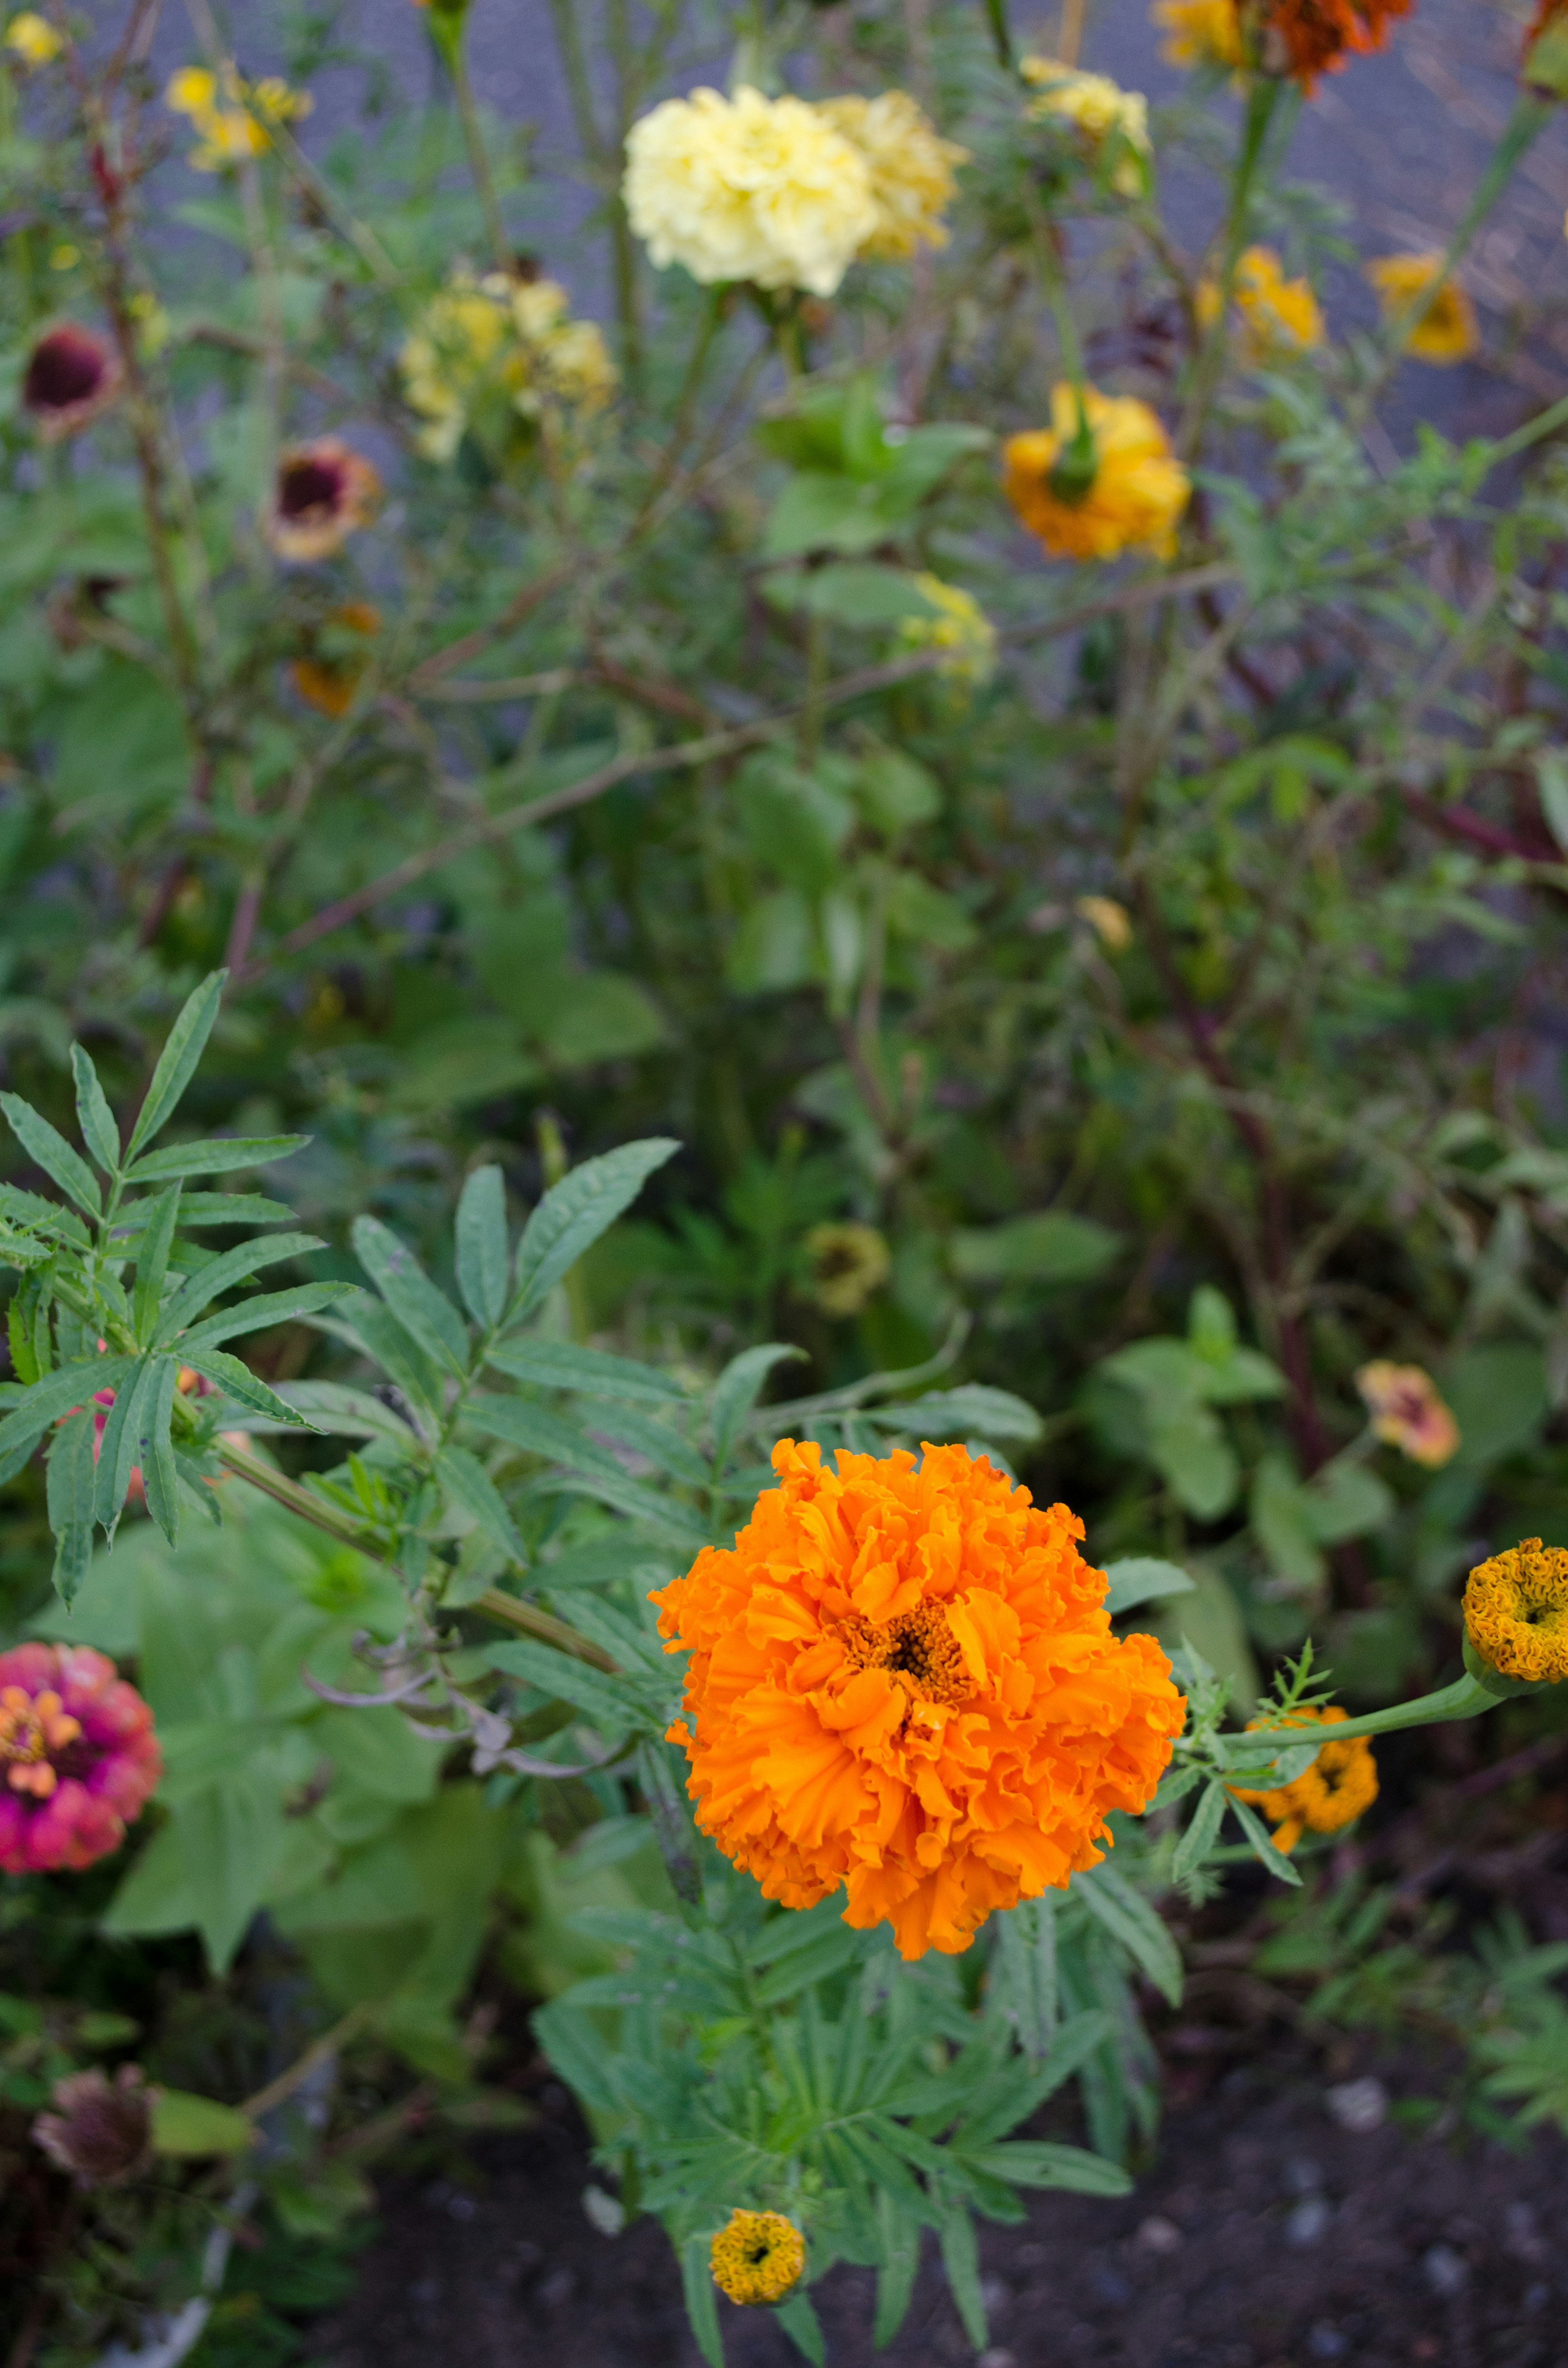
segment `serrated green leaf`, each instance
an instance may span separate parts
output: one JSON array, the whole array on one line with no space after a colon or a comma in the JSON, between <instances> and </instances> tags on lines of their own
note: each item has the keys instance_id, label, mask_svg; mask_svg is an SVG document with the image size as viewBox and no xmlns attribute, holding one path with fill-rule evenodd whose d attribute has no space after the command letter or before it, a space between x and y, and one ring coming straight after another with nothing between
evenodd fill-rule
<instances>
[{"instance_id":1,"label":"serrated green leaf","mask_svg":"<svg viewBox=\"0 0 1568 2368\"><path fill-rule=\"evenodd\" d=\"M312 1429L316 1427L289 1405L237 1359L211 1347L193 1350L183 1341L178 1348L179 1358L248 1410L265 1416L282 1426L297 1429Z\"/></svg>"},{"instance_id":2,"label":"serrated green leaf","mask_svg":"<svg viewBox=\"0 0 1568 2368\"><path fill-rule=\"evenodd\" d=\"M699 2235L688 2237L681 2247L680 2257L684 2297L693 2336L710 2368L724 2368L724 2353L717 2306L717 2292L711 2276L709 2237Z\"/></svg>"},{"instance_id":3,"label":"serrated green leaf","mask_svg":"<svg viewBox=\"0 0 1568 2368\"><path fill-rule=\"evenodd\" d=\"M20 1466L7 1460L20 1449L24 1463L51 1422L91 1398L98 1388L118 1388L137 1361L131 1357L119 1356L74 1360L50 1372L29 1387L22 1403L0 1422L0 1468L8 1474Z\"/></svg>"},{"instance_id":4,"label":"serrated green leaf","mask_svg":"<svg viewBox=\"0 0 1568 2368\"><path fill-rule=\"evenodd\" d=\"M922 2230L920 2219L913 2213L901 2207L885 2184L879 2183L876 2191L875 2212L882 2258L878 2270L873 2341L879 2351L892 2342L906 2317L918 2268Z\"/></svg>"},{"instance_id":5,"label":"serrated green leaf","mask_svg":"<svg viewBox=\"0 0 1568 2368\"><path fill-rule=\"evenodd\" d=\"M155 1337L160 1346L176 1340L222 1292L269 1265L324 1247L319 1237L304 1234L280 1234L243 1243L213 1258L190 1276L165 1307Z\"/></svg>"},{"instance_id":6,"label":"serrated green leaf","mask_svg":"<svg viewBox=\"0 0 1568 2368\"><path fill-rule=\"evenodd\" d=\"M1149 1980L1176 2007L1181 2003L1183 1976L1180 1954L1166 1925L1148 1901L1109 1865L1102 1864L1078 1873L1072 1878L1071 1892L1131 1955Z\"/></svg>"},{"instance_id":7,"label":"serrated green leaf","mask_svg":"<svg viewBox=\"0 0 1568 2368\"><path fill-rule=\"evenodd\" d=\"M613 1735L646 1723L629 1690L622 1683L551 1647L524 1640L508 1641L483 1648L487 1664L509 1676L519 1677L552 1698L566 1701Z\"/></svg>"},{"instance_id":8,"label":"serrated green leaf","mask_svg":"<svg viewBox=\"0 0 1568 2368\"><path fill-rule=\"evenodd\" d=\"M516 1295L508 1317L515 1326L525 1320L584 1253L634 1200L648 1178L681 1147L673 1138L653 1138L626 1145L580 1165L548 1193L531 1214L517 1247Z\"/></svg>"},{"instance_id":9,"label":"serrated green leaf","mask_svg":"<svg viewBox=\"0 0 1568 2368\"><path fill-rule=\"evenodd\" d=\"M1182 1883L1204 1862L1223 1822L1228 1797L1224 1784L1214 1779L1206 1786L1194 1813L1179 1840L1172 1861L1172 1881Z\"/></svg>"},{"instance_id":10,"label":"serrated green leaf","mask_svg":"<svg viewBox=\"0 0 1568 2368\"><path fill-rule=\"evenodd\" d=\"M381 1368L410 1405L432 1421L438 1419L443 1395L444 1360L437 1366L384 1302L369 1292L358 1292L342 1304L346 1323L341 1325L335 1319L314 1319L322 1330L349 1338L357 1348Z\"/></svg>"},{"instance_id":11,"label":"serrated green leaf","mask_svg":"<svg viewBox=\"0 0 1568 2368\"><path fill-rule=\"evenodd\" d=\"M687 1394L676 1377L631 1360L567 1343L515 1339L495 1346L486 1361L514 1378L539 1386L611 1400L685 1401Z\"/></svg>"},{"instance_id":12,"label":"serrated green leaf","mask_svg":"<svg viewBox=\"0 0 1568 2368\"><path fill-rule=\"evenodd\" d=\"M709 1403L714 1468L720 1470L728 1459L737 1430L752 1412L772 1370L783 1360L801 1359L806 1352L792 1344L764 1343L741 1352L728 1363L713 1384Z\"/></svg>"},{"instance_id":13,"label":"serrated green leaf","mask_svg":"<svg viewBox=\"0 0 1568 2368\"><path fill-rule=\"evenodd\" d=\"M78 1206L95 1218L101 1214L102 1202L99 1186L87 1166L51 1124L17 1096L0 1092L0 1107L23 1149Z\"/></svg>"},{"instance_id":14,"label":"serrated green leaf","mask_svg":"<svg viewBox=\"0 0 1568 2368\"><path fill-rule=\"evenodd\" d=\"M1252 1806L1231 1793L1228 1803L1239 1820L1255 1853L1268 1873L1293 1887L1300 1887L1303 1879L1289 1857L1280 1851L1274 1842L1262 1820Z\"/></svg>"},{"instance_id":15,"label":"serrated green leaf","mask_svg":"<svg viewBox=\"0 0 1568 2368\"><path fill-rule=\"evenodd\" d=\"M160 1360L143 1432L141 1464L148 1510L172 1549L177 1544L179 1522L179 1495L171 1437L171 1418L179 1370L175 1359Z\"/></svg>"},{"instance_id":16,"label":"serrated green leaf","mask_svg":"<svg viewBox=\"0 0 1568 2368\"><path fill-rule=\"evenodd\" d=\"M111 1177L117 1174L120 1164L120 1144L117 1126L92 1060L81 1044L72 1043L71 1053L77 1117L84 1142L101 1167Z\"/></svg>"},{"instance_id":17,"label":"serrated green leaf","mask_svg":"<svg viewBox=\"0 0 1568 2368\"><path fill-rule=\"evenodd\" d=\"M954 2205L944 2215L938 2227L942 2257L948 2282L965 2332L975 2351L984 2350L988 2338L988 2320L981 2288L976 2233L969 2211L961 2205Z\"/></svg>"},{"instance_id":18,"label":"serrated green leaf","mask_svg":"<svg viewBox=\"0 0 1568 2368\"><path fill-rule=\"evenodd\" d=\"M141 1158L130 1168L127 1179L132 1186L194 1175L222 1173L267 1166L291 1156L311 1141L307 1135L287 1134L255 1138L215 1138L172 1145Z\"/></svg>"},{"instance_id":19,"label":"serrated green leaf","mask_svg":"<svg viewBox=\"0 0 1568 2368\"><path fill-rule=\"evenodd\" d=\"M310 1315L353 1294L356 1286L346 1282L324 1282L301 1285L280 1292L257 1294L193 1327L180 1342L201 1348Z\"/></svg>"},{"instance_id":20,"label":"serrated green leaf","mask_svg":"<svg viewBox=\"0 0 1568 2368\"><path fill-rule=\"evenodd\" d=\"M404 1328L435 1360L460 1377L468 1372L469 1348L467 1330L458 1312L425 1273L413 1251L377 1219L362 1216L356 1220L350 1233L356 1253L381 1296Z\"/></svg>"},{"instance_id":21,"label":"serrated green leaf","mask_svg":"<svg viewBox=\"0 0 1568 2368\"><path fill-rule=\"evenodd\" d=\"M798 2350L817 2368L825 2368L826 2356L825 2342L820 2321L808 2294L800 2289L774 2308L774 2316Z\"/></svg>"},{"instance_id":22,"label":"serrated green leaf","mask_svg":"<svg viewBox=\"0 0 1568 2368\"><path fill-rule=\"evenodd\" d=\"M491 1164L475 1169L468 1177L459 1201L455 1229L456 1269L464 1302L474 1322L488 1330L499 1323L506 1308L510 1260L506 1226L505 1183L501 1168Z\"/></svg>"},{"instance_id":23,"label":"serrated green leaf","mask_svg":"<svg viewBox=\"0 0 1568 2368\"><path fill-rule=\"evenodd\" d=\"M294 1222L295 1212L286 1205L256 1193L186 1192L181 1204L181 1228L222 1224L252 1226ZM117 1242L126 1235L133 1236L143 1228L159 1204L158 1196L123 1204L108 1232Z\"/></svg>"},{"instance_id":24,"label":"serrated green leaf","mask_svg":"<svg viewBox=\"0 0 1568 2368\"><path fill-rule=\"evenodd\" d=\"M1031 1444L1041 1437L1042 1422L1035 1409L1011 1392L985 1384L969 1383L949 1390L928 1393L916 1399L864 1410L880 1427L897 1429L937 1442L958 1437L974 1437L1000 1443L1014 1440Z\"/></svg>"},{"instance_id":25,"label":"serrated green leaf","mask_svg":"<svg viewBox=\"0 0 1568 2368\"><path fill-rule=\"evenodd\" d=\"M47 1507L51 1529L57 1540L52 1582L63 1603L70 1606L92 1560L95 1526L94 1508L97 1474L94 1455L96 1408L87 1404L60 1428L51 1442L47 1471Z\"/></svg>"},{"instance_id":26,"label":"serrated green leaf","mask_svg":"<svg viewBox=\"0 0 1568 2368\"><path fill-rule=\"evenodd\" d=\"M453 1502L472 1518L497 1546L517 1562L527 1559L521 1541L500 1492L476 1458L461 1448L450 1446L437 1452L435 1471Z\"/></svg>"},{"instance_id":27,"label":"serrated green leaf","mask_svg":"<svg viewBox=\"0 0 1568 2368\"><path fill-rule=\"evenodd\" d=\"M1035 2189L1053 2189L1106 2197L1120 2197L1131 2192L1133 2181L1121 2165L1085 2149L1052 2142L1003 2141L994 2146L957 2155L963 2166L1014 2185Z\"/></svg>"},{"instance_id":28,"label":"serrated green leaf","mask_svg":"<svg viewBox=\"0 0 1568 2368\"><path fill-rule=\"evenodd\" d=\"M200 1058L216 1019L227 976L226 971L212 972L193 992L178 1014L159 1059L127 1148L131 1159L159 1131L178 1102Z\"/></svg>"},{"instance_id":29,"label":"serrated green leaf","mask_svg":"<svg viewBox=\"0 0 1568 2368\"><path fill-rule=\"evenodd\" d=\"M144 1348L152 1345L162 1301L163 1289L180 1214L182 1188L177 1181L157 1199L142 1234L137 1261L132 1318L137 1340Z\"/></svg>"},{"instance_id":30,"label":"serrated green leaf","mask_svg":"<svg viewBox=\"0 0 1568 2368\"><path fill-rule=\"evenodd\" d=\"M104 1427L98 1457L96 1515L102 1527L111 1531L126 1501L131 1472L138 1463L141 1426L154 1392L156 1365L160 1360L150 1354L142 1359L123 1386L117 1393Z\"/></svg>"}]
</instances>

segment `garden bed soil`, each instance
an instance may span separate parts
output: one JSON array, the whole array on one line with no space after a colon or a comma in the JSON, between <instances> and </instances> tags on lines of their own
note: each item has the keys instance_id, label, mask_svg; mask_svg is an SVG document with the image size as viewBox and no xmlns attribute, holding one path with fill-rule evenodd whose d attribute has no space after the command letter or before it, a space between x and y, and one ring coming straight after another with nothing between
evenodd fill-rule
<instances>
[{"instance_id":1,"label":"garden bed soil","mask_svg":"<svg viewBox=\"0 0 1568 2368\"><path fill-rule=\"evenodd\" d=\"M1155 2160L1124 2203L1037 2194L1025 2226L983 2229L981 2254L993 2332L981 2368L1299 2368L1341 2360L1356 2368L1562 2368L1568 2360L1568 2141L1540 2133L1516 2152L1473 2135L1415 2136L1399 2122L1399 2094L1421 2089L1399 2061L1330 2070L1287 2042L1278 2055L1211 2076L1201 2062L1179 2067ZM355 2297L312 2329L304 2356L318 2368L701 2368L682 2309L678 2271L660 2227L644 2218L613 2238L594 2226L582 2200L595 2176L574 2106L563 2089L546 2080L533 2128L476 2142L460 2170L382 2180L379 2232L362 2256ZM816 2291L833 2368L931 2368L974 2359L929 2252L902 2334L887 2351L872 2354L870 2276L840 2267ZM729 2368L784 2368L800 2358L768 2314L724 2308ZM1345 2071L1381 2084L1346 2098Z\"/></svg>"}]
</instances>

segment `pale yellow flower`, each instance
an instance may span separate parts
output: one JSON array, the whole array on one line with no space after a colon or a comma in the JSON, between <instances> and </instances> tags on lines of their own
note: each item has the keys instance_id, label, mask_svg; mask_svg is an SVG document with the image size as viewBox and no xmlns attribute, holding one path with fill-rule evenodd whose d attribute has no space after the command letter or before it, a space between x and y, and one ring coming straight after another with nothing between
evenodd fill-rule
<instances>
[{"instance_id":1,"label":"pale yellow flower","mask_svg":"<svg viewBox=\"0 0 1568 2368\"><path fill-rule=\"evenodd\" d=\"M1108 951L1118 953L1126 951L1132 941L1132 923L1126 907L1115 899L1096 894L1085 894L1075 899L1074 908L1077 915L1088 923Z\"/></svg>"},{"instance_id":2,"label":"pale yellow flower","mask_svg":"<svg viewBox=\"0 0 1568 2368\"><path fill-rule=\"evenodd\" d=\"M1285 279L1278 253L1262 245L1246 248L1239 260L1233 286L1233 300L1246 327L1249 356L1256 360L1281 351L1305 352L1323 344L1324 334L1324 318L1312 285L1303 278ZM1220 301L1218 284L1206 279L1199 288L1197 309L1200 322L1207 327L1217 317Z\"/></svg>"},{"instance_id":3,"label":"pale yellow flower","mask_svg":"<svg viewBox=\"0 0 1568 2368\"><path fill-rule=\"evenodd\" d=\"M5 31L5 45L27 65L37 68L49 64L60 55L65 47L65 38L54 25L35 11L23 11L11 20Z\"/></svg>"},{"instance_id":4,"label":"pale yellow flower","mask_svg":"<svg viewBox=\"0 0 1568 2368\"><path fill-rule=\"evenodd\" d=\"M510 431L533 429L549 414L553 420L579 419L600 409L614 391L618 375L597 325L571 318L566 291L553 280L516 281L498 272L478 279L460 270L426 307L399 354L406 400L426 423L417 440L428 458L449 461L469 427L486 424Z\"/></svg>"},{"instance_id":5,"label":"pale yellow flower","mask_svg":"<svg viewBox=\"0 0 1568 2368\"><path fill-rule=\"evenodd\" d=\"M211 111L218 100L218 84L216 75L206 68L187 67L176 72L165 87L165 103L171 111L196 118Z\"/></svg>"},{"instance_id":6,"label":"pale yellow flower","mask_svg":"<svg viewBox=\"0 0 1568 2368\"><path fill-rule=\"evenodd\" d=\"M1142 94L1122 90L1111 78L1074 68L1053 59L1029 55L1021 61L1019 70L1024 80L1039 91L1026 110L1031 120L1058 121L1075 128L1096 157L1109 140L1122 150L1110 173L1110 184L1120 195L1136 196L1147 189L1152 154L1147 100Z\"/></svg>"},{"instance_id":7,"label":"pale yellow flower","mask_svg":"<svg viewBox=\"0 0 1568 2368\"><path fill-rule=\"evenodd\" d=\"M903 90L891 90L872 99L849 95L819 102L816 112L859 151L869 169L878 224L858 252L868 258L905 260L921 245L945 246L949 234L941 214L955 194L954 168L969 160L970 151L940 136L915 98Z\"/></svg>"},{"instance_id":8,"label":"pale yellow flower","mask_svg":"<svg viewBox=\"0 0 1568 2368\"><path fill-rule=\"evenodd\" d=\"M1152 408L1135 398L1108 398L1091 386L1084 388L1082 400L1092 445L1087 475L1079 474L1079 396L1072 385L1061 382L1051 392L1051 427L1013 436L1004 449L1004 490L1019 518L1050 553L1083 559L1108 559L1129 548L1148 550L1164 558L1174 554L1176 527L1191 495L1187 472L1172 453L1165 429Z\"/></svg>"},{"instance_id":9,"label":"pale yellow flower","mask_svg":"<svg viewBox=\"0 0 1568 2368\"><path fill-rule=\"evenodd\" d=\"M1189 67L1210 65L1239 68L1245 64L1245 52L1236 0L1154 0L1151 19L1167 33L1161 52L1168 63Z\"/></svg>"},{"instance_id":10,"label":"pale yellow flower","mask_svg":"<svg viewBox=\"0 0 1568 2368\"><path fill-rule=\"evenodd\" d=\"M623 194L631 224L658 268L679 263L701 284L748 281L765 290L798 289L824 298L834 294L849 265L882 225L870 167L861 151L816 108L790 95L772 100L744 85L731 100L707 87L661 104L633 125L628 137Z\"/></svg>"},{"instance_id":11,"label":"pale yellow flower","mask_svg":"<svg viewBox=\"0 0 1568 2368\"><path fill-rule=\"evenodd\" d=\"M1476 317L1469 294L1450 277L1446 279L1427 311L1405 340L1405 350L1417 358L1441 366L1459 363L1475 353L1481 342ZM1376 290L1385 323L1398 319L1439 278L1445 258L1437 251L1423 254L1389 256L1369 261L1364 266L1365 276Z\"/></svg>"},{"instance_id":12,"label":"pale yellow flower","mask_svg":"<svg viewBox=\"0 0 1568 2368\"><path fill-rule=\"evenodd\" d=\"M914 577L917 588L932 605L935 614L907 617L901 625L899 638L907 647L938 649L948 653L936 670L944 677L971 688L988 681L994 666L997 632L971 592L923 571Z\"/></svg>"},{"instance_id":13,"label":"pale yellow flower","mask_svg":"<svg viewBox=\"0 0 1568 2368\"><path fill-rule=\"evenodd\" d=\"M189 117L200 140L187 159L193 169L204 172L220 172L266 153L272 143L267 127L298 120L310 113L314 102L309 94L292 89L281 77L267 77L252 86L246 84L231 63L219 73L197 66L177 71L165 87L165 101L171 111Z\"/></svg>"}]
</instances>

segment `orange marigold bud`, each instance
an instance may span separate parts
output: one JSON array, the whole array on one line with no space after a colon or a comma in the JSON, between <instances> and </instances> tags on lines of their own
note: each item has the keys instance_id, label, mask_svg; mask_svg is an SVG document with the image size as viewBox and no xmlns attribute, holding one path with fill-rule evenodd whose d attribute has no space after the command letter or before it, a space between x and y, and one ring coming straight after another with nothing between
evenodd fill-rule
<instances>
[{"instance_id":1,"label":"orange marigold bud","mask_svg":"<svg viewBox=\"0 0 1568 2368\"><path fill-rule=\"evenodd\" d=\"M714 2236L710 2248L710 2267L714 2282L732 2302L748 2306L782 2301L796 2287L804 2268L805 2249L802 2235L786 2216L774 2212L754 2212L736 2208L725 2228Z\"/></svg>"},{"instance_id":2,"label":"orange marigold bud","mask_svg":"<svg viewBox=\"0 0 1568 2368\"><path fill-rule=\"evenodd\" d=\"M833 1472L814 1443L784 1440L772 1453L780 1486L764 1493L733 1549L704 1549L687 1577L654 1595L669 1649L691 1648L683 1721L669 1731L687 1749L699 1826L784 1906L808 1908L845 1885L846 1922L863 1930L888 1921L904 1957L964 1951L985 1918L1100 1861L1110 1810L1142 1811L1164 1773L1186 1713L1166 1658L1151 1636L1113 1637L1104 1604L1106 1579L1077 1553L1084 1526L1065 1505L1038 1509L1028 1492L960 1445L878 1458L841 1452Z\"/></svg>"},{"instance_id":3,"label":"orange marigold bud","mask_svg":"<svg viewBox=\"0 0 1568 2368\"><path fill-rule=\"evenodd\" d=\"M1568 1678L1568 1550L1545 1547L1537 1536L1478 1565L1470 1574L1462 1600L1469 1643L1481 1658L1507 1679L1557 1683Z\"/></svg>"}]
</instances>

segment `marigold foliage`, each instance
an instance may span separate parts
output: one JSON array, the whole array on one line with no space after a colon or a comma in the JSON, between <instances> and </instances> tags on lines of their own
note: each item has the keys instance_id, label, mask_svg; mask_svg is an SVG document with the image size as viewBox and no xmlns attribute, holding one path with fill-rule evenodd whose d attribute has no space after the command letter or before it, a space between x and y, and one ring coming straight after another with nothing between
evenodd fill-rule
<instances>
[{"instance_id":1,"label":"marigold foliage","mask_svg":"<svg viewBox=\"0 0 1568 2368\"><path fill-rule=\"evenodd\" d=\"M1404 339L1406 352L1440 367L1460 362L1479 350L1480 336L1474 307L1466 290L1450 277L1445 279L1427 309ZM1377 291L1385 322L1392 322L1406 313L1444 271L1445 257L1435 252L1375 258L1364 266L1365 276Z\"/></svg>"},{"instance_id":2,"label":"marigold foliage","mask_svg":"<svg viewBox=\"0 0 1568 2368\"><path fill-rule=\"evenodd\" d=\"M1273 1837L1278 1848L1289 1854L1306 1829L1325 1834L1343 1829L1359 1816L1378 1796L1379 1785L1374 1754L1369 1737L1354 1736L1342 1741L1325 1743L1310 1768L1289 1783L1268 1790L1229 1787L1237 1799L1262 1809L1278 1829ZM1347 1713L1337 1706L1320 1708L1302 1704L1287 1714L1286 1724L1318 1723L1332 1725L1346 1721ZM1251 1721L1253 1726L1278 1723L1267 1718Z\"/></svg>"},{"instance_id":3,"label":"marigold foliage","mask_svg":"<svg viewBox=\"0 0 1568 2368\"><path fill-rule=\"evenodd\" d=\"M1544 1547L1540 1537L1528 1539L1471 1570L1462 1597L1466 1631L1477 1653L1506 1678L1557 1683L1568 1678L1568 1550Z\"/></svg>"},{"instance_id":4,"label":"marigold foliage","mask_svg":"<svg viewBox=\"0 0 1568 2368\"><path fill-rule=\"evenodd\" d=\"M1358 1370L1356 1383L1370 1416L1372 1431L1379 1440L1394 1446L1417 1463L1434 1469L1449 1462L1459 1448L1460 1436L1458 1422L1429 1376L1421 1367L1377 1360Z\"/></svg>"},{"instance_id":5,"label":"marigold foliage","mask_svg":"<svg viewBox=\"0 0 1568 2368\"><path fill-rule=\"evenodd\" d=\"M746 2306L782 2301L799 2282L806 2261L803 2236L787 2217L775 2212L754 2212L736 2208L726 2226L714 2236L710 2252L713 2281L732 2302Z\"/></svg>"},{"instance_id":6,"label":"marigold foliage","mask_svg":"<svg viewBox=\"0 0 1568 2368\"><path fill-rule=\"evenodd\" d=\"M1078 1555L1082 1524L1065 1506L1036 1508L1028 1492L960 1445L880 1459L841 1452L833 1472L814 1443L781 1440L772 1455L781 1486L764 1493L733 1549L705 1549L686 1577L653 1596L669 1647L691 1649L684 1716L669 1732L687 1750L699 1825L776 1900L804 1908L846 1885L846 1921L859 1929L888 1921L904 1957L964 1951L984 1919L1100 1861L1110 1810L1140 1811L1156 1787L1186 1712L1165 1657L1150 1636L1114 1639L1104 1606L1106 1580Z\"/></svg>"},{"instance_id":7,"label":"marigold foliage","mask_svg":"<svg viewBox=\"0 0 1568 2368\"><path fill-rule=\"evenodd\" d=\"M88 1866L118 1847L157 1783L162 1763L149 1707L103 1655L86 1646L59 1647L30 1642L0 1656L0 1871L9 1873Z\"/></svg>"},{"instance_id":8,"label":"marigold foliage","mask_svg":"<svg viewBox=\"0 0 1568 2368\"><path fill-rule=\"evenodd\" d=\"M1187 472L1173 455L1165 429L1151 407L1135 398L1108 397L1090 386L1081 395L1096 450L1096 472L1085 496L1069 501L1051 486L1052 473L1077 428L1079 395L1063 382L1051 392L1051 427L1017 434L1005 445L1005 492L1023 524L1038 536L1048 553L1084 560L1110 558L1128 548L1142 548L1168 558L1175 551L1176 529L1190 496Z\"/></svg>"}]
</instances>

